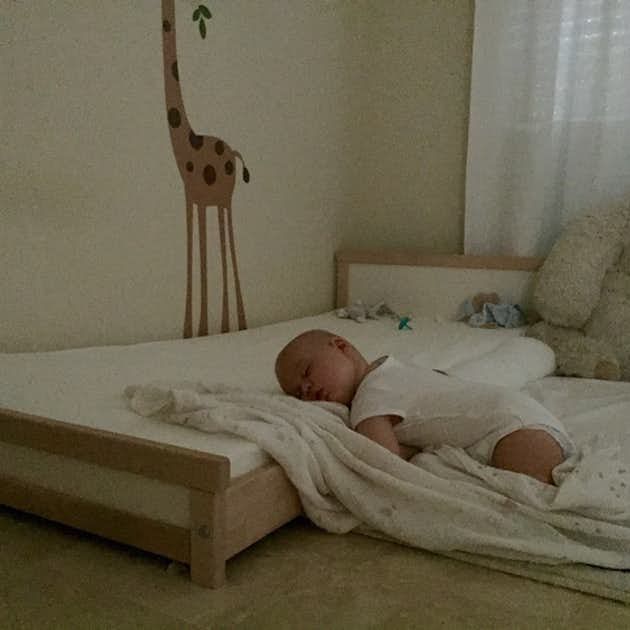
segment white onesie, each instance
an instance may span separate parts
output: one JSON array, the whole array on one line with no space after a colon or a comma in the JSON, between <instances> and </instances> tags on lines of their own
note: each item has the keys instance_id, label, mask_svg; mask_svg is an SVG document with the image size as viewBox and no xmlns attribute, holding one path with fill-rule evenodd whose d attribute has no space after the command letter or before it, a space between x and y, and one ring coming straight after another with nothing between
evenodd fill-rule
<instances>
[{"instance_id":1,"label":"white onesie","mask_svg":"<svg viewBox=\"0 0 630 630\"><path fill-rule=\"evenodd\" d=\"M485 464L490 463L495 446L500 439L517 430L527 427L546 431L559 443L567 457L574 450L574 446L561 422L532 397L509 388L463 380L428 368L402 363L389 355L363 379L351 404L349 424L354 430L363 419L380 415L398 415L403 421L394 426L394 432L400 443L425 449L447 444L465 449L470 456Z\"/></svg>"}]
</instances>

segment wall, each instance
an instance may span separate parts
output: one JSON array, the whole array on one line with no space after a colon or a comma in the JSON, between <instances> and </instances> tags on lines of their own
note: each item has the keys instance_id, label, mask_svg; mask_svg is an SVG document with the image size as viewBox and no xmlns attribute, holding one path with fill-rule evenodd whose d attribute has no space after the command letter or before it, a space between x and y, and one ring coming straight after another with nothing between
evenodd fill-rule
<instances>
[{"instance_id":1,"label":"wall","mask_svg":"<svg viewBox=\"0 0 630 630\"><path fill-rule=\"evenodd\" d=\"M438 251L460 250L472 6L470 2L340 0L252 2L245 0L208 3L213 13L204 42L189 17L197 2L177 0L179 68L188 113L197 133L218 135L243 154L253 179L246 185L238 178L233 204L239 267L249 327L330 309L333 302L333 253L339 246L406 246ZM2 0L2 149L0 239L0 351L27 351L181 337L185 283L185 232L184 191L171 151L164 110L159 3L153 0L99 3L59 0L53 3L19 3ZM216 213L209 213L211 332L218 332L220 284ZM193 316L198 317L198 287L195 281Z\"/></svg>"},{"instance_id":2,"label":"wall","mask_svg":"<svg viewBox=\"0 0 630 630\"><path fill-rule=\"evenodd\" d=\"M345 40L349 51L350 71L358 80L351 83L350 109L359 113L350 120L352 141L351 196L344 231L343 246L362 248L399 248L429 252L456 253L463 251L463 222L469 93L472 56L473 0L357 0L355 7L361 14L351 37Z\"/></svg>"}]
</instances>

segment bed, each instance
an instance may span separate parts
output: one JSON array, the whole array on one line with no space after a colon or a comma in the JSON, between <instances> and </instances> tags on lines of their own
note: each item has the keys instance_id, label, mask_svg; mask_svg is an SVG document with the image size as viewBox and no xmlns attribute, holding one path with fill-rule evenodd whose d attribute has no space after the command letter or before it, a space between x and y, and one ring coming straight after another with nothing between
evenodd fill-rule
<instances>
[{"instance_id":1,"label":"bed","mask_svg":"<svg viewBox=\"0 0 630 630\"><path fill-rule=\"evenodd\" d=\"M272 361L283 344L302 330L318 327L331 329L361 346L369 356L394 349L403 352L417 335L427 353L447 363L456 355L484 353L507 337L522 334L522 330L476 330L454 320L463 301L478 291L496 290L505 301L528 305L535 271L543 261L533 258L442 256L387 252L341 251L336 257L338 307L362 298L367 304L384 300L399 313L412 315L413 331L399 330L392 319L371 320L364 324L337 317L335 311L250 330L202 338L52 352L0 354L0 503L188 564L193 582L213 589L224 584L226 560L302 513L299 497L280 466L253 443L224 434L207 435L140 417L129 410L122 393L131 382L186 380L229 384L276 392ZM585 404L578 408L576 430L586 430L601 396L630 395L629 383L604 383L548 378L548 392L562 391L566 399L584 398ZM618 421L613 431L626 430Z\"/></svg>"}]
</instances>

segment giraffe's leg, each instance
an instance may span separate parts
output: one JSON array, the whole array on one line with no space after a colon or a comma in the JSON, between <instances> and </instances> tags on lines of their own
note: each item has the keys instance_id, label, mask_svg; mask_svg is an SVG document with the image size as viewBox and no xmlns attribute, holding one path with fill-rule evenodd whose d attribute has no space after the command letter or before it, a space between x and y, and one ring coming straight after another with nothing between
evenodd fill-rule
<instances>
[{"instance_id":1,"label":"giraffe's leg","mask_svg":"<svg viewBox=\"0 0 630 630\"><path fill-rule=\"evenodd\" d=\"M199 324L199 336L203 336L208 334L208 291L207 268L207 237L206 206L198 203L199 233L200 250L199 253L200 262L201 292L201 310Z\"/></svg>"},{"instance_id":2,"label":"giraffe's leg","mask_svg":"<svg viewBox=\"0 0 630 630\"><path fill-rule=\"evenodd\" d=\"M186 218L187 240L187 270L186 293L185 316L184 321L183 338L192 338L192 275L193 243L193 204L188 194L186 194Z\"/></svg>"},{"instance_id":3,"label":"giraffe's leg","mask_svg":"<svg viewBox=\"0 0 630 630\"><path fill-rule=\"evenodd\" d=\"M221 332L229 332L229 314L227 276L227 259L226 250L225 227L225 221L224 208L220 206L217 207L220 239L222 272L223 291L222 300L222 313Z\"/></svg>"},{"instance_id":4,"label":"giraffe's leg","mask_svg":"<svg viewBox=\"0 0 630 630\"><path fill-rule=\"evenodd\" d=\"M234 277L236 296L238 324L238 329L242 330L247 328L244 305L241 290L238 272L233 228L232 213L231 204L226 210L227 210L229 238L231 253L231 257Z\"/></svg>"}]
</instances>

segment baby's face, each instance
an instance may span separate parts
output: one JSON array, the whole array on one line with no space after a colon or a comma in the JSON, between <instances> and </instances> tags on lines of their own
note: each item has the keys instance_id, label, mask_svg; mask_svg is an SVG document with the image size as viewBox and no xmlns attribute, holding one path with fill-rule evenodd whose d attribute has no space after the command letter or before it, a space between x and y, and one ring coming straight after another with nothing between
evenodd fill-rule
<instances>
[{"instance_id":1,"label":"baby's face","mask_svg":"<svg viewBox=\"0 0 630 630\"><path fill-rule=\"evenodd\" d=\"M332 401L349 405L363 376L362 366L349 343L337 336L328 340L316 343L298 339L293 341L284 349L279 358L277 368L278 380L285 393L307 401Z\"/></svg>"}]
</instances>

